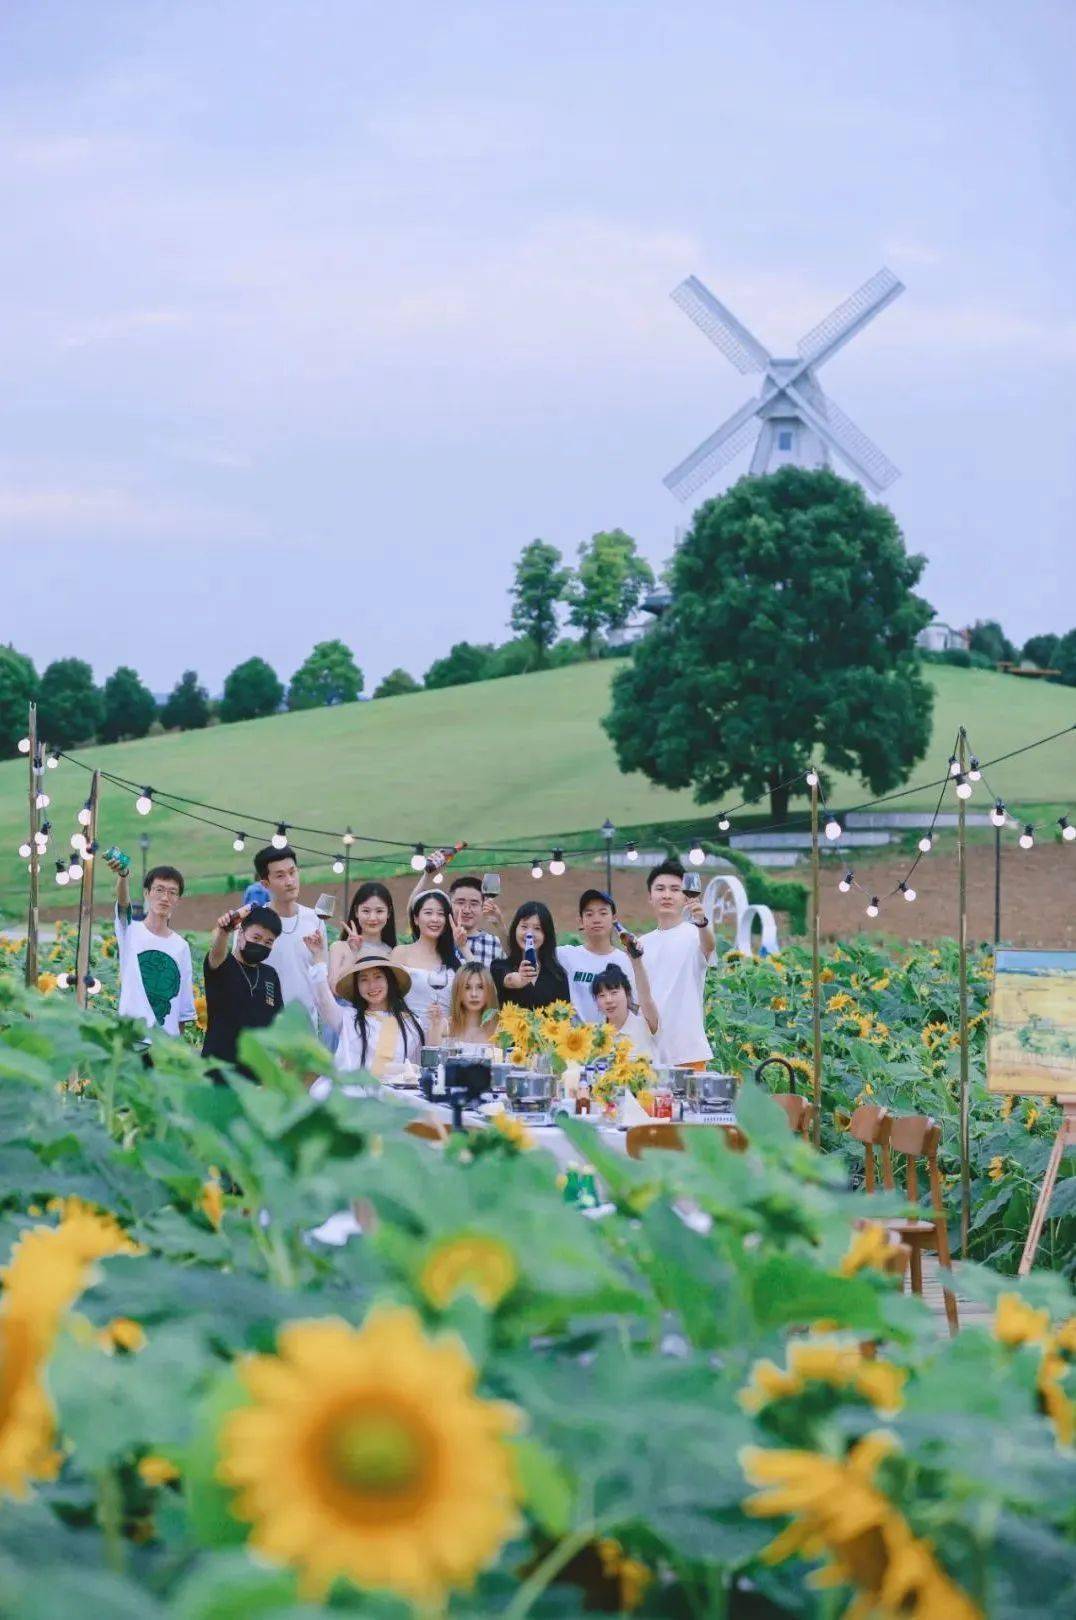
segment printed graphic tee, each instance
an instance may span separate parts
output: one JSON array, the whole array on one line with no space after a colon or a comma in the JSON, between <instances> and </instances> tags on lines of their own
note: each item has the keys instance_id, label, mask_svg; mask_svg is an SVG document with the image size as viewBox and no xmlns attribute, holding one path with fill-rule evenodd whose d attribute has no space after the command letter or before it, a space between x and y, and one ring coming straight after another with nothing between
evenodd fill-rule
<instances>
[{"instance_id":1,"label":"printed graphic tee","mask_svg":"<svg viewBox=\"0 0 1076 1620\"><path fill-rule=\"evenodd\" d=\"M557 947L557 958L568 977L571 1003L576 1014L585 1022L602 1022L602 1017L590 989L595 975L615 963L624 971L632 987L632 999L635 999L635 979L631 960L623 949L615 948L607 954L595 953L586 946L565 944Z\"/></svg>"},{"instance_id":2,"label":"printed graphic tee","mask_svg":"<svg viewBox=\"0 0 1076 1620\"><path fill-rule=\"evenodd\" d=\"M188 942L174 930L163 936L154 933L141 921L133 919L130 909L117 906L115 914L119 955L120 991L118 1010L121 1015L142 1021L150 1028L159 1027L172 1036L180 1035L180 1024L195 1020L192 960Z\"/></svg>"}]
</instances>

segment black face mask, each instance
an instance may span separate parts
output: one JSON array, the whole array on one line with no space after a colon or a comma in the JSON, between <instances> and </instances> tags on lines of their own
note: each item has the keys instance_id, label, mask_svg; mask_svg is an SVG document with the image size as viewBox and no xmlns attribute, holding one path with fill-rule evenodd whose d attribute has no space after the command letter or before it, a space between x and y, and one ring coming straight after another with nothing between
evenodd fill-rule
<instances>
[{"instance_id":1,"label":"black face mask","mask_svg":"<svg viewBox=\"0 0 1076 1620\"><path fill-rule=\"evenodd\" d=\"M265 962L271 952L272 947L252 941L244 942L240 953L244 962L255 966Z\"/></svg>"}]
</instances>

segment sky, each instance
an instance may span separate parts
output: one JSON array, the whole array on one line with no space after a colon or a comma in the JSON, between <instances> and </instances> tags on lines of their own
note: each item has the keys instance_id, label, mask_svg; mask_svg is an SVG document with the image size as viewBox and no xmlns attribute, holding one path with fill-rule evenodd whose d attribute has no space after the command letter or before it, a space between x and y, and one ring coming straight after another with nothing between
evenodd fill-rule
<instances>
[{"instance_id":1,"label":"sky","mask_svg":"<svg viewBox=\"0 0 1076 1620\"><path fill-rule=\"evenodd\" d=\"M768 346L781 353L885 263L908 290L819 374L827 391L903 472L886 494L912 549L929 558L921 589L948 623L998 617L1014 640L1076 624L1072 535L1076 513L1074 166L1076 5L1045 0L769 0L765 7L711 0L368 4L358 0L5 0L0 10L0 366L0 536L6 557L0 633L43 666L58 655L86 657L99 677L128 662L159 692L193 666L214 693L233 664L258 653L287 679L317 640L342 637L365 669L367 690L394 665L420 674L456 640L503 640L514 559L538 535L572 557L594 530L622 526L659 567L690 516L660 480L753 391L668 298L682 277L696 273ZM709 496L746 470L746 454L701 493Z\"/></svg>"}]
</instances>

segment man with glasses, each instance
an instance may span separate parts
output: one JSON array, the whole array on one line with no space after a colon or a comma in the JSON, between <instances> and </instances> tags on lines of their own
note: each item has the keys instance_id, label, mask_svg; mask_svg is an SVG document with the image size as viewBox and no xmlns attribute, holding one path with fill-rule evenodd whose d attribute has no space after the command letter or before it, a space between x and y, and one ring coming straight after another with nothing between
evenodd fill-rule
<instances>
[{"instance_id":1,"label":"man with glasses","mask_svg":"<svg viewBox=\"0 0 1076 1620\"><path fill-rule=\"evenodd\" d=\"M157 865L144 878L145 918L137 921L132 914L128 873L119 859L108 863L117 876L115 920L119 953L120 987L118 1013L175 1036L180 1034L182 1025L195 1020L192 960L188 942L170 926L171 917L183 893L185 881L177 868Z\"/></svg>"}]
</instances>

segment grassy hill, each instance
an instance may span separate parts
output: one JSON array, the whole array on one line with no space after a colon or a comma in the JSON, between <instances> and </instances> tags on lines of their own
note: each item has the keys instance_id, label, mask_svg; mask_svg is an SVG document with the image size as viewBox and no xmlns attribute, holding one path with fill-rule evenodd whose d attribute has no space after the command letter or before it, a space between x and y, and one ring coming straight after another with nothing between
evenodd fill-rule
<instances>
[{"instance_id":1,"label":"grassy hill","mask_svg":"<svg viewBox=\"0 0 1076 1620\"><path fill-rule=\"evenodd\" d=\"M268 830L254 815L332 829L351 824L359 835L429 842L526 843L526 854L547 852L556 835L595 830L608 815L620 829L656 822L689 819L708 832L707 807L696 806L690 793L658 789L640 775L622 775L600 724L616 663L603 662L536 674L85 750L77 758L143 784L235 809L234 828L248 833L248 854L235 855L228 834L156 809L146 819L135 814L132 796L104 784L101 838L136 853L139 833L151 834L150 860L178 859L188 874L206 881L246 870L252 850L268 840ZM937 691L933 748L912 779L930 781L943 767L959 723L966 724L973 748L986 760L1076 720L1074 691L985 672L933 666L927 671ZM1066 739L990 772L996 790L1015 802L1071 804L1076 798L1076 749ZM0 764L0 901L10 912L22 908L25 879L16 852L26 826L26 764L17 759ZM64 851L89 785L88 773L66 761L47 777L57 854ZM833 802L848 805L870 797L858 781L837 779ZM931 789L901 801L904 809L932 805ZM332 840L298 834L295 841L331 850ZM49 876L44 899L62 898Z\"/></svg>"}]
</instances>

